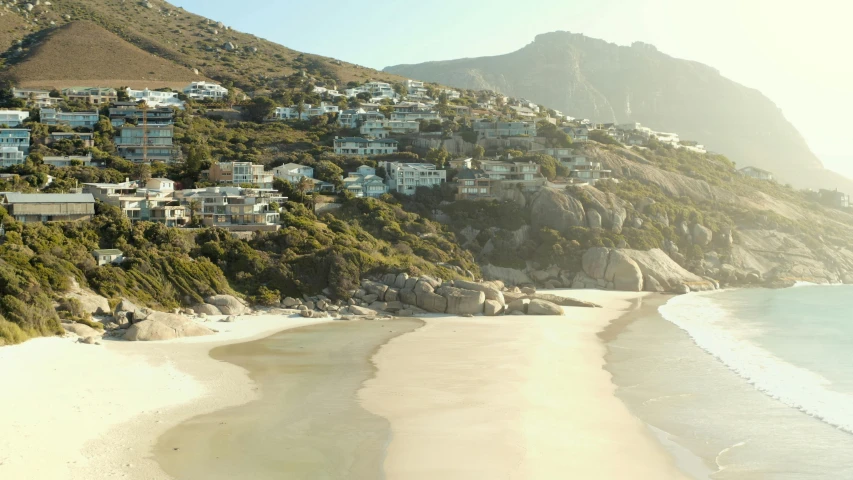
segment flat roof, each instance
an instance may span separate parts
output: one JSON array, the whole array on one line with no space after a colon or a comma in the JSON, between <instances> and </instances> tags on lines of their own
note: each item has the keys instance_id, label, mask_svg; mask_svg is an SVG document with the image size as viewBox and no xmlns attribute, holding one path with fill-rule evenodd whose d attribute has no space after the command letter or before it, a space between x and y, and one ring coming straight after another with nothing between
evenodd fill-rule
<instances>
[{"instance_id":1,"label":"flat roof","mask_svg":"<svg viewBox=\"0 0 853 480\"><path fill-rule=\"evenodd\" d=\"M8 203L94 203L95 200L92 194L49 194L39 193L29 194L14 192L9 192L4 194Z\"/></svg>"}]
</instances>

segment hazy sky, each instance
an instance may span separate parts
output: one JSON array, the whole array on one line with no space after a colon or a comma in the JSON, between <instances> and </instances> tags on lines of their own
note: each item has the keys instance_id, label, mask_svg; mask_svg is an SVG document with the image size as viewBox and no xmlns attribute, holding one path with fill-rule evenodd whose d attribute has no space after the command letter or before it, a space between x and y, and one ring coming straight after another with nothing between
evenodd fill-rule
<instances>
[{"instance_id":1,"label":"hazy sky","mask_svg":"<svg viewBox=\"0 0 853 480\"><path fill-rule=\"evenodd\" d=\"M267 0L174 0L177 6L297 50L328 56L379 69L396 64L500 54L514 51L531 42L537 34L558 30L572 31L626 46L636 40L653 44L664 53L708 64L735 81L757 89L772 99L804 136L814 151L829 167L853 177L853 151L850 146L853 126L853 66L849 51L853 43L853 3L842 0L813 0L806 2L778 0L618 0L535 0L524 2L505 0L428 0L417 2L374 0L370 2Z\"/></svg>"}]
</instances>

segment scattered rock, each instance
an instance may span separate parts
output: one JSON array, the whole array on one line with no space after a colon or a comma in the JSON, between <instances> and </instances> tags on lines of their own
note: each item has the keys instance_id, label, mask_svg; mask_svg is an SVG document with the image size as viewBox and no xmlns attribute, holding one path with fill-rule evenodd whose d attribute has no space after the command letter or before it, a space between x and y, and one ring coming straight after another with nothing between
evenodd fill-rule
<instances>
[{"instance_id":1,"label":"scattered rock","mask_svg":"<svg viewBox=\"0 0 853 480\"><path fill-rule=\"evenodd\" d=\"M86 325L78 323L63 323L62 326L67 332L75 334L82 338L93 336L99 337L103 334L100 331Z\"/></svg>"},{"instance_id":2,"label":"scattered rock","mask_svg":"<svg viewBox=\"0 0 853 480\"><path fill-rule=\"evenodd\" d=\"M503 307L497 300L487 299L484 304L483 314L487 316L496 316L500 314L503 309Z\"/></svg>"},{"instance_id":3,"label":"scattered rock","mask_svg":"<svg viewBox=\"0 0 853 480\"><path fill-rule=\"evenodd\" d=\"M373 310L353 305L348 307L349 311L352 315L362 316L375 315L378 313Z\"/></svg>"},{"instance_id":4,"label":"scattered rock","mask_svg":"<svg viewBox=\"0 0 853 480\"><path fill-rule=\"evenodd\" d=\"M241 315L246 313L246 307L244 303L235 297L230 295L215 295L205 299L206 303L217 306L223 315Z\"/></svg>"},{"instance_id":5,"label":"scattered rock","mask_svg":"<svg viewBox=\"0 0 853 480\"><path fill-rule=\"evenodd\" d=\"M563 315L564 313L562 307L553 303L543 300L531 300L527 306L526 314L531 315Z\"/></svg>"},{"instance_id":6,"label":"scattered rock","mask_svg":"<svg viewBox=\"0 0 853 480\"><path fill-rule=\"evenodd\" d=\"M231 323L236 322L236 317L232 315L230 315L220 320L222 322Z\"/></svg>"},{"instance_id":7,"label":"scattered rock","mask_svg":"<svg viewBox=\"0 0 853 480\"><path fill-rule=\"evenodd\" d=\"M446 298L446 306L445 313L456 315L475 314L479 314L483 312L485 299L485 294L481 291L467 290L459 288L445 286L438 289L436 293Z\"/></svg>"}]
</instances>

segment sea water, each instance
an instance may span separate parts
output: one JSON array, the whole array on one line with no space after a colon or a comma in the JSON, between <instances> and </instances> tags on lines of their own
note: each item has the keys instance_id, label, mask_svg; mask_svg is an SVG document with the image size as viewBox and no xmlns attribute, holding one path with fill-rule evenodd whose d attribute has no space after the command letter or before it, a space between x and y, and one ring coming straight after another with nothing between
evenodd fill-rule
<instances>
[{"instance_id":1,"label":"sea water","mask_svg":"<svg viewBox=\"0 0 853 480\"><path fill-rule=\"evenodd\" d=\"M609 344L608 366L618 387L618 394L635 414L669 439L706 460L712 479L853 479L853 286L800 286L783 290L753 289L694 294L672 298L658 310L660 314L639 317Z\"/></svg>"}]
</instances>

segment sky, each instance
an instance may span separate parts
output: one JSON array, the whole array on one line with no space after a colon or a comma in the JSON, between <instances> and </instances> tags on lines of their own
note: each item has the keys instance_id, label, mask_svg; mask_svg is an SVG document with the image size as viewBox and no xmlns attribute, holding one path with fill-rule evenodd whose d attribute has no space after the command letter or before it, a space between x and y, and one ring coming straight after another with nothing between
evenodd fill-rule
<instances>
[{"instance_id":1,"label":"sky","mask_svg":"<svg viewBox=\"0 0 853 480\"><path fill-rule=\"evenodd\" d=\"M850 147L853 105L853 67L849 50L853 43L853 29L848 26L853 14L853 2L842 0L813 0L806 2L772 0L533 0L526 2L503 0L424 0L416 3L387 0L374 0L368 3L347 1L243 0L237 4L231 0L172 0L174 5L299 51L332 57L377 69L396 64L504 54L515 51L532 42L537 34L560 30L580 33L621 45L640 41L654 45L661 51L673 56L698 61L718 69L723 75L746 86L760 90L778 105L827 167L853 178L853 151Z\"/></svg>"}]
</instances>

